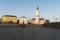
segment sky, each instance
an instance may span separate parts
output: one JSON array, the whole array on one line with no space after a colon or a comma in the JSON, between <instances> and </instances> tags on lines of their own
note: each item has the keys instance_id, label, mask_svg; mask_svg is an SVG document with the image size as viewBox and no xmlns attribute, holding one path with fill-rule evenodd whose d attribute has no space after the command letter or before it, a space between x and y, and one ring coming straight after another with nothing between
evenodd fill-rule
<instances>
[{"instance_id":1,"label":"sky","mask_svg":"<svg viewBox=\"0 0 60 40\"><path fill-rule=\"evenodd\" d=\"M38 5L40 13L40 17L42 17L51 21L60 21L60 0L0 0L0 18L4 15L14 15L18 17L19 19L22 15L23 16L30 18L34 18L36 13L36 9L37 5Z\"/></svg>"}]
</instances>

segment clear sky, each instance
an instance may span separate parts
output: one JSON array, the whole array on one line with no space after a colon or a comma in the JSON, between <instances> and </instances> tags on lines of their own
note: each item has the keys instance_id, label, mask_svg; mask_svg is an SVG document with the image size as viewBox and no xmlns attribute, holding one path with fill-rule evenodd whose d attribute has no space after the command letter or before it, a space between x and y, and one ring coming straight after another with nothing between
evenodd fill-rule
<instances>
[{"instance_id":1,"label":"clear sky","mask_svg":"<svg viewBox=\"0 0 60 40\"><path fill-rule=\"evenodd\" d=\"M60 0L0 0L0 17L4 16L2 15L8 15L6 14L10 15L14 15L18 17L18 18L22 16L27 16L25 17L31 18L35 17L35 15L37 4L39 6L40 12L40 17L42 17L46 19L48 19L52 21L54 20L57 21L54 19L58 18L56 19L60 21Z\"/></svg>"}]
</instances>

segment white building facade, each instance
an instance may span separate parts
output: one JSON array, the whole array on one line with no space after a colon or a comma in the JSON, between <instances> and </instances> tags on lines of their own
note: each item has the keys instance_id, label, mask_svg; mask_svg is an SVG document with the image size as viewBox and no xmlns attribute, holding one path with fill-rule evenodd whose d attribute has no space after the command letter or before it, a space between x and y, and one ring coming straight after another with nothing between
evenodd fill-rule
<instances>
[{"instance_id":1,"label":"white building facade","mask_svg":"<svg viewBox=\"0 0 60 40\"><path fill-rule=\"evenodd\" d=\"M28 18L24 17L20 17L19 22L19 24L28 24Z\"/></svg>"}]
</instances>

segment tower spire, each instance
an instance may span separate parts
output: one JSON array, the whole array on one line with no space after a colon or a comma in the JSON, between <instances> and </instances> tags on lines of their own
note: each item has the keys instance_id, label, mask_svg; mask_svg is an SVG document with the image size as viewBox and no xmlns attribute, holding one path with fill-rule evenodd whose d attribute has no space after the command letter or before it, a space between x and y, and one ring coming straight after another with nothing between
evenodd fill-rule
<instances>
[{"instance_id":1,"label":"tower spire","mask_svg":"<svg viewBox=\"0 0 60 40\"><path fill-rule=\"evenodd\" d=\"M39 8L37 4L36 13L36 17L40 17L39 12Z\"/></svg>"},{"instance_id":2,"label":"tower spire","mask_svg":"<svg viewBox=\"0 0 60 40\"><path fill-rule=\"evenodd\" d=\"M37 4L36 13L36 24L39 24L39 19L40 15L39 14L39 9Z\"/></svg>"},{"instance_id":3,"label":"tower spire","mask_svg":"<svg viewBox=\"0 0 60 40\"><path fill-rule=\"evenodd\" d=\"M39 10L38 4L36 10Z\"/></svg>"}]
</instances>

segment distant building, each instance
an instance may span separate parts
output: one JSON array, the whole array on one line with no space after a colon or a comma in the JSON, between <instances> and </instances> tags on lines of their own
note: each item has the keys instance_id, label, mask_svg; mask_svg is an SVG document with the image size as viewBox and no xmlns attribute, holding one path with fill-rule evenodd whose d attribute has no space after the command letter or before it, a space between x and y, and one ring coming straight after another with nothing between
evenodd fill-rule
<instances>
[{"instance_id":1,"label":"distant building","mask_svg":"<svg viewBox=\"0 0 60 40\"><path fill-rule=\"evenodd\" d=\"M0 25L2 23L2 19L0 17Z\"/></svg>"},{"instance_id":2,"label":"distant building","mask_svg":"<svg viewBox=\"0 0 60 40\"><path fill-rule=\"evenodd\" d=\"M32 18L31 20L31 24L42 24L46 23L46 20L44 18L40 18L39 11L38 5L36 9L36 14L35 18Z\"/></svg>"},{"instance_id":3,"label":"distant building","mask_svg":"<svg viewBox=\"0 0 60 40\"><path fill-rule=\"evenodd\" d=\"M44 18L39 18L39 22L38 23L36 22L36 18L32 18L31 20L31 24L43 24L47 22L46 21Z\"/></svg>"},{"instance_id":4,"label":"distant building","mask_svg":"<svg viewBox=\"0 0 60 40\"><path fill-rule=\"evenodd\" d=\"M29 18L28 23L29 24L31 24L31 18Z\"/></svg>"},{"instance_id":5,"label":"distant building","mask_svg":"<svg viewBox=\"0 0 60 40\"><path fill-rule=\"evenodd\" d=\"M28 18L24 17L20 17L19 22L19 24L28 24Z\"/></svg>"},{"instance_id":6,"label":"distant building","mask_svg":"<svg viewBox=\"0 0 60 40\"><path fill-rule=\"evenodd\" d=\"M13 15L6 15L2 16L2 23L17 23L17 17Z\"/></svg>"}]
</instances>

